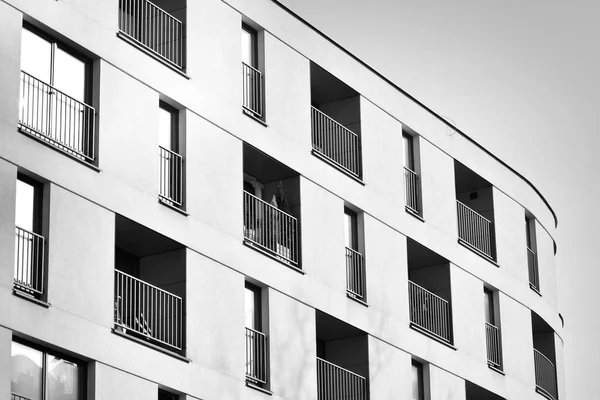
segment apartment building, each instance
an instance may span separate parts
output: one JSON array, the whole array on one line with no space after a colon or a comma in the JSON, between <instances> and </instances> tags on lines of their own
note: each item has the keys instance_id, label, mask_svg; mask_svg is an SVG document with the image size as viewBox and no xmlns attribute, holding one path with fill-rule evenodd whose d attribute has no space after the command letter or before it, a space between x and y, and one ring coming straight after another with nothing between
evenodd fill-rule
<instances>
[{"instance_id":1,"label":"apartment building","mask_svg":"<svg viewBox=\"0 0 600 400\"><path fill-rule=\"evenodd\" d=\"M364 400L564 399L562 320L558 312L554 232L558 221L548 201L526 178L305 21L275 0L106 0L0 0L0 376L0 398L15 400L227 399Z\"/></svg>"}]
</instances>

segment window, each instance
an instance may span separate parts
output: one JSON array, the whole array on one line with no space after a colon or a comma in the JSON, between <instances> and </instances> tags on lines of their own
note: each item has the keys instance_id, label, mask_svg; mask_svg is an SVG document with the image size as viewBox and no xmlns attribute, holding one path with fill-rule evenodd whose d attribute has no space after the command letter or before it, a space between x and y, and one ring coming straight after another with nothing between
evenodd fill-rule
<instances>
[{"instance_id":1,"label":"window","mask_svg":"<svg viewBox=\"0 0 600 400\"><path fill-rule=\"evenodd\" d=\"M413 400L424 400L424 386L423 369L423 365L419 362L412 360L412 384Z\"/></svg>"},{"instance_id":2,"label":"window","mask_svg":"<svg viewBox=\"0 0 600 400\"><path fill-rule=\"evenodd\" d=\"M91 105L91 61L87 58L34 28L26 24L22 31L21 66L21 90L19 124L20 130L77 158L89 162L94 161L94 124L95 112Z\"/></svg>"},{"instance_id":3,"label":"window","mask_svg":"<svg viewBox=\"0 0 600 400\"><path fill-rule=\"evenodd\" d=\"M42 233L42 199L43 185L23 175L19 174L17 179L16 190L15 247L14 287L20 292L39 298L44 294L44 269L45 239Z\"/></svg>"},{"instance_id":4,"label":"window","mask_svg":"<svg viewBox=\"0 0 600 400\"><path fill-rule=\"evenodd\" d=\"M246 379L249 384L265 388L268 380L268 354L267 337L263 331L262 310L262 303L261 301L262 291L259 287L247 282L245 286L245 315L246 357Z\"/></svg>"},{"instance_id":5,"label":"window","mask_svg":"<svg viewBox=\"0 0 600 400\"><path fill-rule=\"evenodd\" d=\"M165 390L159 388L158 391L158 400L179 400L179 396L178 395Z\"/></svg>"},{"instance_id":6,"label":"window","mask_svg":"<svg viewBox=\"0 0 600 400\"><path fill-rule=\"evenodd\" d=\"M496 301L496 293L488 288L484 288L485 328L486 338L487 361L489 366L497 370L502 370L502 365L501 336L498 318L498 311Z\"/></svg>"},{"instance_id":7,"label":"window","mask_svg":"<svg viewBox=\"0 0 600 400\"><path fill-rule=\"evenodd\" d=\"M159 199L169 205L181 208L183 205L183 158L179 151L179 125L178 120L179 114L178 110L164 102L159 102L159 116L158 120L159 138Z\"/></svg>"},{"instance_id":8,"label":"window","mask_svg":"<svg viewBox=\"0 0 600 400\"><path fill-rule=\"evenodd\" d=\"M38 348L13 341L11 351L12 358L11 363L11 388L12 398L16 400L28 399L33 400L84 400L85 392L86 369L83 363Z\"/></svg>"},{"instance_id":9,"label":"window","mask_svg":"<svg viewBox=\"0 0 600 400\"><path fill-rule=\"evenodd\" d=\"M242 69L243 91L243 110L250 115L260 119L264 119L263 110L264 103L263 94L263 69L260 62L259 55L259 38L258 31L251 27L247 24L243 22L241 33L241 49Z\"/></svg>"},{"instance_id":10,"label":"window","mask_svg":"<svg viewBox=\"0 0 600 400\"><path fill-rule=\"evenodd\" d=\"M410 213L420 216L421 212L421 191L419 175L417 171L415 156L415 138L407 133L403 131L403 159L405 182L405 208Z\"/></svg>"},{"instance_id":11,"label":"window","mask_svg":"<svg viewBox=\"0 0 600 400\"><path fill-rule=\"evenodd\" d=\"M359 230L358 225L359 221L357 212L345 206L344 209L345 250L346 260L347 293L349 297L362 301L366 301L366 288L364 255L361 250L359 240L358 232Z\"/></svg>"},{"instance_id":12,"label":"window","mask_svg":"<svg viewBox=\"0 0 600 400\"><path fill-rule=\"evenodd\" d=\"M539 272L537 256L537 249L535 225L535 218L526 216L525 220L526 234L527 258L528 264L528 268L530 287L534 290L539 293L540 289L539 276Z\"/></svg>"}]
</instances>

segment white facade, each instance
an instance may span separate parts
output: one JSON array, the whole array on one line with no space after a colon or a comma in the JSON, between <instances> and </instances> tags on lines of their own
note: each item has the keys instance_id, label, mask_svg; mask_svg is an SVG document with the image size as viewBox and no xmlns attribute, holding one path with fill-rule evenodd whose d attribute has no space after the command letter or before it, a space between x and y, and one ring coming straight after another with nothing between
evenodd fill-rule
<instances>
[{"instance_id":1,"label":"white facade","mask_svg":"<svg viewBox=\"0 0 600 400\"><path fill-rule=\"evenodd\" d=\"M157 399L159 387L184 399L273 399L329 400L318 387L317 355L365 377L369 399L413 399L412 360L423 364L424 400L468 399L471 383L505 399L537 400L534 347L555 362L558 398L565 399L561 318L557 311L554 212L532 184L273 0L211 0L182 2L184 68L180 68L119 36L119 1L1 0L0 5L0 285L0 399L9 399L14 391L15 367L10 348L14 341L80 362L82 400ZM21 75L22 29L36 29L91 60L88 104L94 108L94 158L86 161L24 132ZM334 104L336 119L360 136L360 173L356 177L321 157L311 138L311 105L317 97L311 86L311 62L342 82L335 92L353 89L357 101ZM156 344L157 329L148 312L135 311L128 328L116 326L127 317L116 311L125 298L115 294L115 275L121 249L136 256L138 277L182 298L181 349ZM15 286L15 265L20 256L15 243L17 178L36 180L42 189L40 233L44 238L43 293L32 297ZM245 181L260 174L277 177L262 180L264 199L270 204L278 181L284 182L292 216L298 218L296 247L278 241L276 252L256 245L260 228L248 226L243 191ZM177 109L178 153L183 157L182 208L159 199L158 117L160 100ZM247 379L244 283L260 287L261 331L267 338L266 384ZM464 180L471 200L492 205L480 212L492 220L493 255L489 257L459 240L456 199ZM450 302L450 340L437 338L410 322L416 306L409 301L409 278ZM262 75L261 116L242 109L240 34L243 22L256 30L257 71ZM349 297L345 245L344 206L357 212L358 250L364 258L364 298ZM501 331L501 367L490 368L486 346L484 287L494 291L494 323ZM412 134L419 194L418 213L407 211L402 131ZM526 216L534 222L532 245L540 278L532 291L528 269ZM462 174L468 168L478 179Z\"/></svg>"}]
</instances>

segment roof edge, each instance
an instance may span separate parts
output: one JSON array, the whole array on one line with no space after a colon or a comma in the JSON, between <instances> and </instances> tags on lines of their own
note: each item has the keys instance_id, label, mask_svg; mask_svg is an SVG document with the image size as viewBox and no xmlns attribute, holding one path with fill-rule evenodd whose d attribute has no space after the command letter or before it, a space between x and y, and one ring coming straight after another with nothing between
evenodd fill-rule
<instances>
[{"instance_id":1,"label":"roof edge","mask_svg":"<svg viewBox=\"0 0 600 400\"><path fill-rule=\"evenodd\" d=\"M283 4L277 0L270 0L274 3L315 32L356 61L404 95L416 103L443 123L457 132L470 142L497 161L520 178L533 189L535 193L539 196L552 214L555 224L556 229L558 226L558 219L554 210L548 201L532 182L501 159L462 131L448 122L447 120L410 94L362 60L356 56L337 42Z\"/></svg>"}]
</instances>

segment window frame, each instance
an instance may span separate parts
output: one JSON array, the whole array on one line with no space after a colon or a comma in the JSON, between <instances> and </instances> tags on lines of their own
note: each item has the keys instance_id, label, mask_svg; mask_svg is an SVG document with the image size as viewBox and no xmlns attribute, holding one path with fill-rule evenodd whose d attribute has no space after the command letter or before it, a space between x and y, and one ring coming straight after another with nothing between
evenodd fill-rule
<instances>
[{"instance_id":1,"label":"window frame","mask_svg":"<svg viewBox=\"0 0 600 400\"><path fill-rule=\"evenodd\" d=\"M50 82L45 82L57 90L54 84L55 76L55 68L56 50L59 49L84 63L85 67L84 88L84 98L82 102L91 107L92 99L92 88L93 90L92 75L93 63L92 59L79 52L63 42L34 25L24 20L22 28L36 35L49 42L51 46L50 73ZM21 46L23 45L21 41Z\"/></svg>"},{"instance_id":2,"label":"window frame","mask_svg":"<svg viewBox=\"0 0 600 400\"><path fill-rule=\"evenodd\" d=\"M250 48L251 62L250 66L258 70L258 31L250 26L250 25L242 21L242 30L247 32L251 36L250 44Z\"/></svg>"},{"instance_id":3,"label":"window frame","mask_svg":"<svg viewBox=\"0 0 600 400\"><path fill-rule=\"evenodd\" d=\"M350 239L349 248L354 251L359 252L358 229L358 213L355 211L347 207L344 207L344 216L345 220L349 221L348 229L345 229L345 240Z\"/></svg>"},{"instance_id":4,"label":"window frame","mask_svg":"<svg viewBox=\"0 0 600 400\"><path fill-rule=\"evenodd\" d=\"M417 398L415 399L414 384L413 387L413 391L412 396L413 400L420 400L425 400L425 394L424 369L424 365L416 360L411 360L412 367L415 367L417 372L417 384L419 392ZM411 368L411 375L414 374L414 368ZM414 375L412 377L414 380Z\"/></svg>"},{"instance_id":5,"label":"window frame","mask_svg":"<svg viewBox=\"0 0 600 400\"><path fill-rule=\"evenodd\" d=\"M78 385L78 389L79 393L76 400L85 400L87 397L87 391L88 363L82 360L65 354L59 351L51 350L39 344L33 343L16 336L13 336L11 344L11 375L13 371L12 356L12 342L17 343L21 345L32 349L42 353L42 400L47 400L48 396L47 389L47 359L48 355L70 362L77 365L78 375L77 373ZM11 381L11 394L12 392L12 379Z\"/></svg>"},{"instance_id":6,"label":"window frame","mask_svg":"<svg viewBox=\"0 0 600 400\"><path fill-rule=\"evenodd\" d=\"M403 166L409 169L415 173L415 165L414 144L414 140L413 136L404 131L402 132L403 142Z\"/></svg>"},{"instance_id":7,"label":"window frame","mask_svg":"<svg viewBox=\"0 0 600 400\"><path fill-rule=\"evenodd\" d=\"M20 181L32 187L34 192L33 193L33 209L31 210L32 214L32 232L43 236L43 184L40 182L22 173L17 173L17 181Z\"/></svg>"},{"instance_id":8,"label":"window frame","mask_svg":"<svg viewBox=\"0 0 600 400\"><path fill-rule=\"evenodd\" d=\"M261 333L263 333L262 320L262 288L258 286L246 281L245 284L245 290L251 291L253 294L254 319L253 323L255 327L245 327L252 329ZM245 307L247 306L245 303Z\"/></svg>"},{"instance_id":9,"label":"window frame","mask_svg":"<svg viewBox=\"0 0 600 400\"><path fill-rule=\"evenodd\" d=\"M179 110L173 106L160 99L158 108L170 113L171 117L171 123L170 130L171 128L170 137L170 145L168 150L180 154L179 151Z\"/></svg>"}]
</instances>

